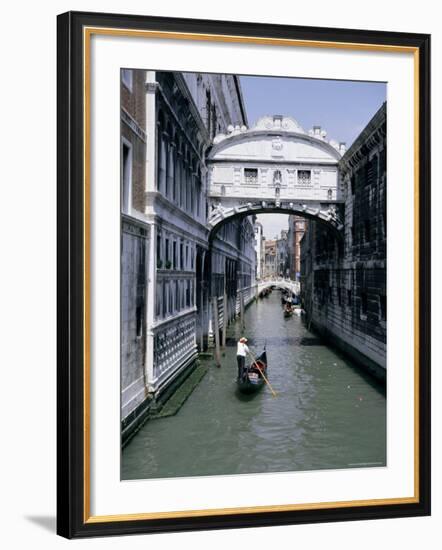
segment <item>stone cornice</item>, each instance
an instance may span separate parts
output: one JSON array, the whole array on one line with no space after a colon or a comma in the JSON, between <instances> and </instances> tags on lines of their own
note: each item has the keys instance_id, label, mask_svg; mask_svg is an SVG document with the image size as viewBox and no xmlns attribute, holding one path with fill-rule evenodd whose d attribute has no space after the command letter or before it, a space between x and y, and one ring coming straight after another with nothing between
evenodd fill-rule
<instances>
[{"instance_id":1,"label":"stone cornice","mask_svg":"<svg viewBox=\"0 0 442 550\"><path fill-rule=\"evenodd\" d=\"M144 143L148 142L147 141L147 134L140 126L137 122L129 113L124 107L121 107L121 111L120 115L121 119Z\"/></svg>"}]
</instances>

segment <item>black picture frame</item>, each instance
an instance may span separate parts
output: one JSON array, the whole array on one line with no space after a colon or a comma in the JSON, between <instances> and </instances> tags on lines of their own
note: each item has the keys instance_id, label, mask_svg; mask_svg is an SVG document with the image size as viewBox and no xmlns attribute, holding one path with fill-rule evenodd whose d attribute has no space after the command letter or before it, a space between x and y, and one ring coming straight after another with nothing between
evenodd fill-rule
<instances>
[{"instance_id":1,"label":"black picture frame","mask_svg":"<svg viewBox=\"0 0 442 550\"><path fill-rule=\"evenodd\" d=\"M58 199L57 242L58 360L57 396L57 533L68 538L213 529L251 527L351 520L421 516L430 514L430 220L430 35L422 34L218 21L77 12L69 12L58 16L57 68L57 136L58 140L57 161ZM84 274L85 270L85 213L83 190L84 166L84 108L83 55L85 27L100 27L225 35L245 37L258 37L351 44L381 45L415 48L419 61L419 102L418 106L419 124L419 166L418 170L419 192L418 214L419 288L418 292L419 316L418 424L419 432L418 455L418 499L411 503L336 507L287 511L266 511L237 514L233 513L195 517L168 517L149 519L91 521L87 516L87 503L85 451L85 403L89 396L84 372L85 344Z\"/></svg>"}]
</instances>

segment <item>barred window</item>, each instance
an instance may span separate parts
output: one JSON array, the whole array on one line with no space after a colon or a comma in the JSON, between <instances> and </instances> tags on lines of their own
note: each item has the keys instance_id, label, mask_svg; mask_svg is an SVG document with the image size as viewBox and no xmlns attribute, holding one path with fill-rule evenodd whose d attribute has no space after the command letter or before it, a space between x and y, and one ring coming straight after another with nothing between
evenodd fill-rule
<instances>
[{"instance_id":1,"label":"barred window","mask_svg":"<svg viewBox=\"0 0 442 550\"><path fill-rule=\"evenodd\" d=\"M311 171L309 170L298 170L298 184L301 185L310 185L311 183Z\"/></svg>"},{"instance_id":2,"label":"barred window","mask_svg":"<svg viewBox=\"0 0 442 550\"><path fill-rule=\"evenodd\" d=\"M258 179L258 169L252 168L245 168L244 171L244 179L245 183L252 184L257 183Z\"/></svg>"},{"instance_id":3,"label":"barred window","mask_svg":"<svg viewBox=\"0 0 442 550\"><path fill-rule=\"evenodd\" d=\"M360 296L361 302L360 306L361 308L361 315L367 315L368 307L368 299L367 294L366 292L362 292Z\"/></svg>"},{"instance_id":4,"label":"barred window","mask_svg":"<svg viewBox=\"0 0 442 550\"><path fill-rule=\"evenodd\" d=\"M387 313L387 307L386 296L384 295L380 295L379 298L379 314L380 320L385 321L386 321Z\"/></svg>"}]
</instances>

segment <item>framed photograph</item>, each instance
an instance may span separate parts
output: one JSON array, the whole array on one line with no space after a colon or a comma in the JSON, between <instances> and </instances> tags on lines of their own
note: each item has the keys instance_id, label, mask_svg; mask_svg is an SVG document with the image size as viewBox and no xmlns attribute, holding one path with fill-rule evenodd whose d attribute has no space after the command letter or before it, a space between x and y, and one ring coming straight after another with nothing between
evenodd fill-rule
<instances>
[{"instance_id":1,"label":"framed photograph","mask_svg":"<svg viewBox=\"0 0 442 550\"><path fill-rule=\"evenodd\" d=\"M430 35L91 13L70 12L58 16L58 533L67 538L430 515Z\"/></svg>"}]
</instances>

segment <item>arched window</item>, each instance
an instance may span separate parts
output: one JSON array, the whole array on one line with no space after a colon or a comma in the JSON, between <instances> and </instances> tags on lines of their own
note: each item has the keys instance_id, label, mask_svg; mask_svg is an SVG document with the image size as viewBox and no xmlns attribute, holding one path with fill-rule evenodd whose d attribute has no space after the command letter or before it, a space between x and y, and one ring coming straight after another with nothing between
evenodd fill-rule
<instances>
[{"instance_id":1,"label":"arched window","mask_svg":"<svg viewBox=\"0 0 442 550\"><path fill-rule=\"evenodd\" d=\"M180 136L176 136L176 149L175 160L174 183L174 201L177 205L181 205L181 187L182 155L182 143L179 137Z\"/></svg>"},{"instance_id":2,"label":"arched window","mask_svg":"<svg viewBox=\"0 0 442 550\"><path fill-rule=\"evenodd\" d=\"M166 138L167 140L167 150L166 173L166 189L165 193L168 198L171 198L172 194L173 184L173 144L172 140L173 134L171 123L170 125L170 121L167 126Z\"/></svg>"},{"instance_id":3,"label":"arched window","mask_svg":"<svg viewBox=\"0 0 442 550\"><path fill-rule=\"evenodd\" d=\"M161 109L158 114L157 131L157 189L163 193L165 188L166 172L166 144L165 135L164 116Z\"/></svg>"},{"instance_id":4,"label":"arched window","mask_svg":"<svg viewBox=\"0 0 442 550\"><path fill-rule=\"evenodd\" d=\"M226 189L224 185L222 185L221 188L221 195L224 196L226 195Z\"/></svg>"},{"instance_id":5,"label":"arched window","mask_svg":"<svg viewBox=\"0 0 442 550\"><path fill-rule=\"evenodd\" d=\"M332 189L328 189L327 194L327 196L328 200L332 200L333 193Z\"/></svg>"},{"instance_id":6,"label":"arched window","mask_svg":"<svg viewBox=\"0 0 442 550\"><path fill-rule=\"evenodd\" d=\"M196 170L195 175L195 192L196 210L196 214L197 218L200 218L201 212L202 191L201 176L201 171L199 163L197 161L195 169Z\"/></svg>"}]
</instances>

